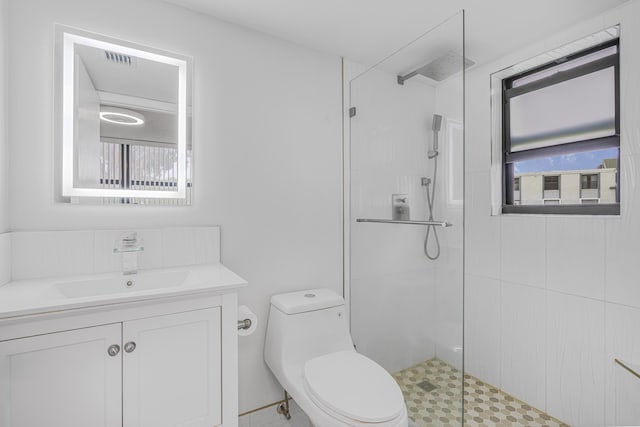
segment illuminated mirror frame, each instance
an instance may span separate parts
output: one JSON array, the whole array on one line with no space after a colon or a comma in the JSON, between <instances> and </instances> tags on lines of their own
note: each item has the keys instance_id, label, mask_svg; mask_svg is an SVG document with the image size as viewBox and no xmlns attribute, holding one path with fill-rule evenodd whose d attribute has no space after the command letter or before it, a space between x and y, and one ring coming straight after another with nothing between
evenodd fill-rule
<instances>
[{"instance_id":1,"label":"illuminated mirror frame","mask_svg":"<svg viewBox=\"0 0 640 427\"><path fill-rule=\"evenodd\" d=\"M62 197L108 197L174 199L186 199L186 194L187 104L187 83L189 64L189 58L122 41L60 25L56 25L56 38L62 51L57 57L61 62L62 67L60 71L61 81L61 103L62 113L59 119L62 121L61 137ZM118 189L84 188L74 186L75 167L74 156L74 127L75 69L74 65L75 49L76 44L112 51L178 67L178 174L177 191Z\"/></svg>"}]
</instances>

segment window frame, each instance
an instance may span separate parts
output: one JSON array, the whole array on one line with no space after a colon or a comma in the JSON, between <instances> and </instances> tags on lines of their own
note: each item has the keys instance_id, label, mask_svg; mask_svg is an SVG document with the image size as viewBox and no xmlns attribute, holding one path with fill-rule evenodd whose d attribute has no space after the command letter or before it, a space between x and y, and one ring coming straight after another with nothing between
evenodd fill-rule
<instances>
[{"instance_id":1,"label":"window frame","mask_svg":"<svg viewBox=\"0 0 640 427\"><path fill-rule=\"evenodd\" d=\"M620 39L616 38L548 63L502 79L502 213L563 214L605 215L620 215L620 70ZM599 71L610 67L614 67L615 113L615 135L571 142L545 147L534 148L511 153L510 122L510 99L520 95ZM583 205L528 205L514 204L513 196L515 176L513 162L601 149L618 148L616 183L616 199L618 203L613 204ZM534 81L513 88L513 82L527 76L578 58L609 48L616 46L616 53Z\"/></svg>"}]
</instances>

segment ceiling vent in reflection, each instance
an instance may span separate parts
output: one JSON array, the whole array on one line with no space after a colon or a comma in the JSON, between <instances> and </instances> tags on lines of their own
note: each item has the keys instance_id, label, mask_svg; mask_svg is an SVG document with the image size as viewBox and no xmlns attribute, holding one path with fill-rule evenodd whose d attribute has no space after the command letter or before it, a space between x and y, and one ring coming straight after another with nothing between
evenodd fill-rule
<instances>
[{"instance_id":1,"label":"ceiling vent in reflection","mask_svg":"<svg viewBox=\"0 0 640 427\"><path fill-rule=\"evenodd\" d=\"M118 64L131 66L132 64L133 66L133 59L131 56L122 54L115 52L109 51L105 51L105 54L107 61Z\"/></svg>"}]
</instances>

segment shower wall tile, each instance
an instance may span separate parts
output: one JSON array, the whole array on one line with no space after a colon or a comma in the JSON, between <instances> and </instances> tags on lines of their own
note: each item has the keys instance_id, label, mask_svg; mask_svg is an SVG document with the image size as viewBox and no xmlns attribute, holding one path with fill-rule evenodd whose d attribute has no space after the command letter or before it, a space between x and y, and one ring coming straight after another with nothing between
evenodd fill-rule
<instances>
[{"instance_id":1,"label":"shower wall tile","mask_svg":"<svg viewBox=\"0 0 640 427\"><path fill-rule=\"evenodd\" d=\"M348 105L357 106L359 114L349 121L350 205L350 273L351 333L358 350L392 372L399 370L433 357L435 353L436 330L435 270L436 264L427 260L423 251L425 229L398 225L385 225L355 222L354 218L377 218L390 219L392 214L392 194L408 194L411 220L428 219L425 189L421 184L421 177L432 176L434 164L426 155L432 140L430 119L434 112L434 88L415 81L408 81L405 86L398 86L396 76L384 71L372 70L350 82ZM439 177L443 176L445 169L439 169ZM439 194L437 205L444 200Z\"/></svg>"},{"instance_id":2,"label":"shower wall tile","mask_svg":"<svg viewBox=\"0 0 640 427\"><path fill-rule=\"evenodd\" d=\"M605 302L554 292L547 292L547 334L546 409L549 414L571 425L582 426L605 426L604 404L605 400L605 356L604 352L605 340Z\"/></svg>"},{"instance_id":3,"label":"shower wall tile","mask_svg":"<svg viewBox=\"0 0 640 427\"><path fill-rule=\"evenodd\" d=\"M621 159L621 217L607 218L606 223L606 301L640 307L640 289L637 278L637 264L640 259L640 223L638 219L640 215L640 156L626 156Z\"/></svg>"},{"instance_id":4,"label":"shower wall tile","mask_svg":"<svg viewBox=\"0 0 640 427\"><path fill-rule=\"evenodd\" d=\"M477 72L471 72L466 75L467 80L465 89L467 93L465 98L466 108L467 112L474 112L465 116L465 124L467 129L473 130L473 133L466 131L467 139L465 146L465 169L467 173L488 172L491 166L491 110L489 109L490 89L487 84L489 80L483 73Z\"/></svg>"},{"instance_id":5,"label":"shower wall tile","mask_svg":"<svg viewBox=\"0 0 640 427\"><path fill-rule=\"evenodd\" d=\"M609 303L606 307L606 355L605 359L606 375L606 425L613 426L636 426L640 424L640 380L614 362L616 358L636 369L640 370L640 321L640 309Z\"/></svg>"},{"instance_id":6,"label":"shower wall tile","mask_svg":"<svg viewBox=\"0 0 640 427\"><path fill-rule=\"evenodd\" d=\"M466 244L466 267L467 273L483 277L500 278L500 217L490 215L491 211L490 182L489 173L473 173L467 175L468 202L467 206L466 221L468 229Z\"/></svg>"},{"instance_id":7,"label":"shower wall tile","mask_svg":"<svg viewBox=\"0 0 640 427\"><path fill-rule=\"evenodd\" d=\"M547 285L548 289L580 296L603 300L605 293L605 219L586 216L547 218Z\"/></svg>"},{"instance_id":8,"label":"shower wall tile","mask_svg":"<svg viewBox=\"0 0 640 427\"><path fill-rule=\"evenodd\" d=\"M535 407L544 411L545 406L546 380L545 376L546 368L546 291L538 288L502 282L501 307L501 388L513 396Z\"/></svg>"},{"instance_id":9,"label":"shower wall tile","mask_svg":"<svg viewBox=\"0 0 640 427\"><path fill-rule=\"evenodd\" d=\"M462 256L463 250L459 248L451 248L444 246L441 257L436 267L435 278L435 285L436 343L436 357L458 369L462 369L463 327L463 273L461 268L463 261Z\"/></svg>"},{"instance_id":10,"label":"shower wall tile","mask_svg":"<svg viewBox=\"0 0 640 427\"><path fill-rule=\"evenodd\" d=\"M494 279L471 275L465 275L465 346L465 370L469 373L496 387L501 387L500 368L502 354L500 338L501 320L501 291L500 282Z\"/></svg>"},{"instance_id":11,"label":"shower wall tile","mask_svg":"<svg viewBox=\"0 0 640 427\"><path fill-rule=\"evenodd\" d=\"M542 346L545 353L543 374L545 386L544 399L547 412L570 425L592 427L606 425L640 425L640 382L612 362L614 357L626 358L628 362L640 367L640 290L637 267L640 257L640 128L637 119L640 101L634 80L640 69L640 55L621 56L621 84L629 89L621 92L621 165L620 169L621 215L599 217L570 215L501 215L499 236L488 217L487 207L491 202L491 194L483 189L492 165L491 126L499 125L491 114L491 74L513 64L619 23L623 29L622 42L626 51L640 45L640 2L633 1L614 9L495 62L468 70L466 85L466 188L465 273L483 276L486 282L499 277L502 282L501 339L495 344L498 350L492 353L475 342L492 339L492 328L492 321L479 318L479 312L490 303L477 293L477 280L465 275L465 366L480 372L480 379L496 378L490 368L497 357L502 357L500 379L502 388L533 404L540 401L539 381L534 378L541 368L538 352ZM484 241L498 235L499 263L493 257L493 243ZM545 318L539 302L545 296L547 313ZM535 321L545 325L544 336ZM494 289L488 295L497 297Z\"/></svg>"},{"instance_id":12,"label":"shower wall tile","mask_svg":"<svg viewBox=\"0 0 640 427\"><path fill-rule=\"evenodd\" d=\"M390 372L395 372L429 359L435 356L435 342L437 329L436 318L435 283L434 277L427 264L421 270L407 271L390 271L382 274L377 270L363 276L351 279L351 333L358 351L374 360Z\"/></svg>"},{"instance_id":13,"label":"shower wall tile","mask_svg":"<svg viewBox=\"0 0 640 427\"><path fill-rule=\"evenodd\" d=\"M545 288L546 256L546 218L540 217L503 216L501 220L501 278L509 282Z\"/></svg>"}]
</instances>

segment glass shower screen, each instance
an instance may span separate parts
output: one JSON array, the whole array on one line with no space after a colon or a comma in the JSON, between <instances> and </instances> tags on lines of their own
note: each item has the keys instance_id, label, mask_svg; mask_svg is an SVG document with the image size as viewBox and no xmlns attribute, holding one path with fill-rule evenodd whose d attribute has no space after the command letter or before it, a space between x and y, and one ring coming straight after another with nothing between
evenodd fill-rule
<instances>
[{"instance_id":1,"label":"glass shower screen","mask_svg":"<svg viewBox=\"0 0 640 427\"><path fill-rule=\"evenodd\" d=\"M463 256L464 189L463 185L464 127L464 70L474 63L465 57L463 32L464 13L460 12L370 69L358 69L358 65L345 63L345 80L348 84L347 105L352 110L348 122L347 154L348 236L346 256L346 284L350 307L351 332L358 351L377 362L392 374L402 389L411 422L418 426L447 425L462 425Z\"/></svg>"}]
</instances>

